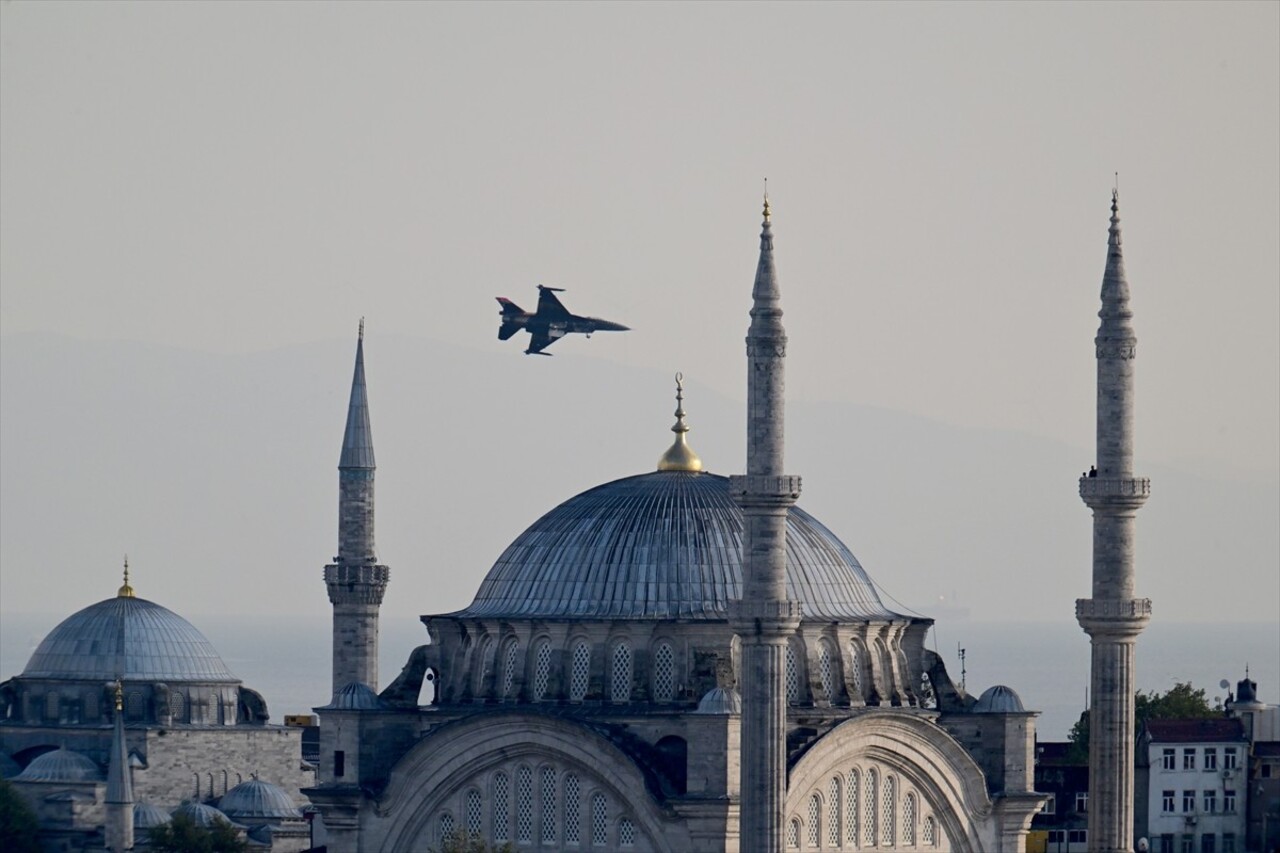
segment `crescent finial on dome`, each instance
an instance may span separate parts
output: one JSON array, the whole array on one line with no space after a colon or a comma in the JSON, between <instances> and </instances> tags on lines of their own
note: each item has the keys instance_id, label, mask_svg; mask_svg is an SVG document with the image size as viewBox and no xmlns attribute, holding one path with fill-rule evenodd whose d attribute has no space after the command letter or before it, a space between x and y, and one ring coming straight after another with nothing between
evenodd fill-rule
<instances>
[{"instance_id":1,"label":"crescent finial on dome","mask_svg":"<svg viewBox=\"0 0 1280 853\"><path fill-rule=\"evenodd\" d=\"M118 591L118 597L135 597L135 592L129 581L129 567L127 555L125 554L123 566L123 584Z\"/></svg>"},{"instance_id":2,"label":"crescent finial on dome","mask_svg":"<svg viewBox=\"0 0 1280 853\"><path fill-rule=\"evenodd\" d=\"M701 460L687 444L686 437L689 428L685 422L685 412L683 408L683 374L677 373L675 377L677 390L677 407L675 412L676 422L670 429L677 435L672 445L661 457L657 467L659 471L675 471L700 472L703 468Z\"/></svg>"}]
</instances>

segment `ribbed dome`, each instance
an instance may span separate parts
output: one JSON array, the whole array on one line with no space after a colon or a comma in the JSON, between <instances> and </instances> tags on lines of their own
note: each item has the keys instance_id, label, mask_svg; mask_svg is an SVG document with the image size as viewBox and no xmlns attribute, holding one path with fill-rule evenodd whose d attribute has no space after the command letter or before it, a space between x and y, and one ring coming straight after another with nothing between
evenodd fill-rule
<instances>
[{"instance_id":1,"label":"ribbed dome","mask_svg":"<svg viewBox=\"0 0 1280 853\"><path fill-rule=\"evenodd\" d=\"M384 702L365 684L358 682L351 682L338 689L333 695L330 703L322 708L332 710L373 710L387 707Z\"/></svg>"},{"instance_id":2,"label":"ribbed dome","mask_svg":"<svg viewBox=\"0 0 1280 853\"><path fill-rule=\"evenodd\" d=\"M103 780L102 772L98 765L86 756L79 753L60 748L43 754L34 759L22 772L15 777L15 781L38 782L94 782Z\"/></svg>"},{"instance_id":3,"label":"ribbed dome","mask_svg":"<svg viewBox=\"0 0 1280 853\"><path fill-rule=\"evenodd\" d=\"M155 805L144 801L134 803L133 810L134 830L149 829L167 824L171 821L170 815Z\"/></svg>"},{"instance_id":4,"label":"ribbed dome","mask_svg":"<svg viewBox=\"0 0 1280 853\"><path fill-rule=\"evenodd\" d=\"M1019 696L1012 688L1002 685L996 685L984 691L972 709L973 713L1024 713L1025 709Z\"/></svg>"},{"instance_id":5,"label":"ribbed dome","mask_svg":"<svg viewBox=\"0 0 1280 853\"><path fill-rule=\"evenodd\" d=\"M613 619L726 619L728 602L742 595L742 511L731 498L728 478L708 473L661 471L609 482L565 501L530 526L499 557L469 607L453 616L464 617L608 618ZM804 602L805 617L823 619L887 618L896 615L885 608L856 558L830 530L798 507L790 509L787 526L787 596Z\"/></svg>"},{"instance_id":6,"label":"ribbed dome","mask_svg":"<svg viewBox=\"0 0 1280 853\"><path fill-rule=\"evenodd\" d=\"M141 598L121 596L101 601L70 616L51 631L36 650L22 673L23 677L109 681L114 680L228 682L238 683L207 639L186 620L162 606Z\"/></svg>"},{"instance_id":7,"label":"ribbed dome","mask_svg":"<svg viewBox=\"0 0 1280 853\"><path fill-rule=\"evenodd\" d=\"M188 801L183 803L176 809L172 813L174 817L181 815L189 817L199 826L207 828L213 826L216 821L236 826L222 811L214 807L201 803Z\"/></svg>"},{"instance_id":8,"label":"ribbed dome","mask_svg":"<svg viewBox=\"0 0 1280 853\"><path fill-rule=\"evenodd\" d=\"M219 801L219 807L222 812L238 822L247 823L259 820L273 819L300 818L300 811L283 788L254 778L237 785L228 791Z\"/></svg>"}]
</instances>

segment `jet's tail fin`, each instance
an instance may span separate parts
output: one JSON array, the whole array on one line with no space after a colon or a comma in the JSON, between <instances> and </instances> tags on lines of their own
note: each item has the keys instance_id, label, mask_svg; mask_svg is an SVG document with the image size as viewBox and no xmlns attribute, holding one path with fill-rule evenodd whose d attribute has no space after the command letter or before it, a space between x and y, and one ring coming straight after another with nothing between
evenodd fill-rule
<instances>
[{"instance_id":1,"label":"jet's tail fin","mask_svg":"<svg viewBox=\"0 0 1280 853\"><path fill-rule=\"evenodd\" d=\"M504 297L496 297L501 307L501 315L508 316L520 315L526 313L520 307L510 300Z\"/></svg>"},{"instance_id":2,"label":"jet's tail fin","mask_svg":"<svg viewBox=\"0 0 1280 853\"><path fill-rule=\"evenodd\" d=\"M503 341L507 340L519 331L521 327L518 323L509 320L503 322L500 326L498 333L498 338Z\"/></svg>"}]
</instances>

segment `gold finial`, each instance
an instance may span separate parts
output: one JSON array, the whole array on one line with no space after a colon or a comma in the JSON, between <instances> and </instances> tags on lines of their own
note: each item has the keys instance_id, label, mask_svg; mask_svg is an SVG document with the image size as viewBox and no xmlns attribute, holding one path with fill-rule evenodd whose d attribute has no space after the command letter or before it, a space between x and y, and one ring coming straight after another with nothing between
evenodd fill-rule
<instances>
[{"instance_id":1,"label":"gold finial","mask_svg":"<svg viewBox=\"0 0 1280 853\"><path fill-rule=\"evenodd\" d=\"M675 375L677 390L677 407L675 413L676 421L670 430L676 434L675 441L659 460L658 471L675 471L698 472L703 468L701 461L688 445L685 434L690 430L685 421L685 412L682 405L683 397L682 372Z\"/></svg>"},{"instance_id":2,"label":"gold finial","mask_svg":"<svg viewBox=\"0 0 1280 853\"><path fill-rule=\"evenodd\" d=\"M770 218L770 208L767 189L767 176L764 180L764 192L763 215L764 220L768 222Z\"/></svg>"},{"instance_id":3,"label":"gold finial","mask_svg":"<svg viewBox=\"0 0 1280 853\"><path fill-rule=\"evenodd\" d=\"M135 592L129 582L129 567L127 553L124 558L123 571L123 584L118 591L118 597L135 597Z\"/></svg>"},{"instance_id":4,"label":"gold finial","mask_svg":"<svg viewBox=\"0 0 1280 853\"><path fill-rule=\"evenodd\" d=\"M119 713L123 708L123 696L122 681L118 678L115 683L115 690L114 695L116 712Z\"/></svg>"}]
</instances>

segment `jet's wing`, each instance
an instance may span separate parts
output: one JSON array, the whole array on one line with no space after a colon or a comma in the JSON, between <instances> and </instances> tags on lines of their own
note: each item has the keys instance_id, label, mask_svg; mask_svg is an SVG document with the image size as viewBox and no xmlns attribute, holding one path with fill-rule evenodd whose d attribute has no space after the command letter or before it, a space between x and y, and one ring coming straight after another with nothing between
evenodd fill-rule
<instances>
[{"instance_id":1,"label":"jet's wing","mask_svg":"<svg viewBox=\"0 0 1280 853\"><path fill-rule=\"evenodd\" d=\"M554 322L568 320L572 316L556 296L552 288L540 287L538 305L536 314L540 321Z\"/></svg>"},{"instance_id":2,"label":"jet's wing","mask_svg":"<svg viewBox=\"0 0 1280 853\"><path fill-rule=\"evenodd\" d=\"M554 330L548 330L530 331L530 342L524 354L540 354L548 347L563 336L563 331Z\"/></svg>"}]
</instances>

